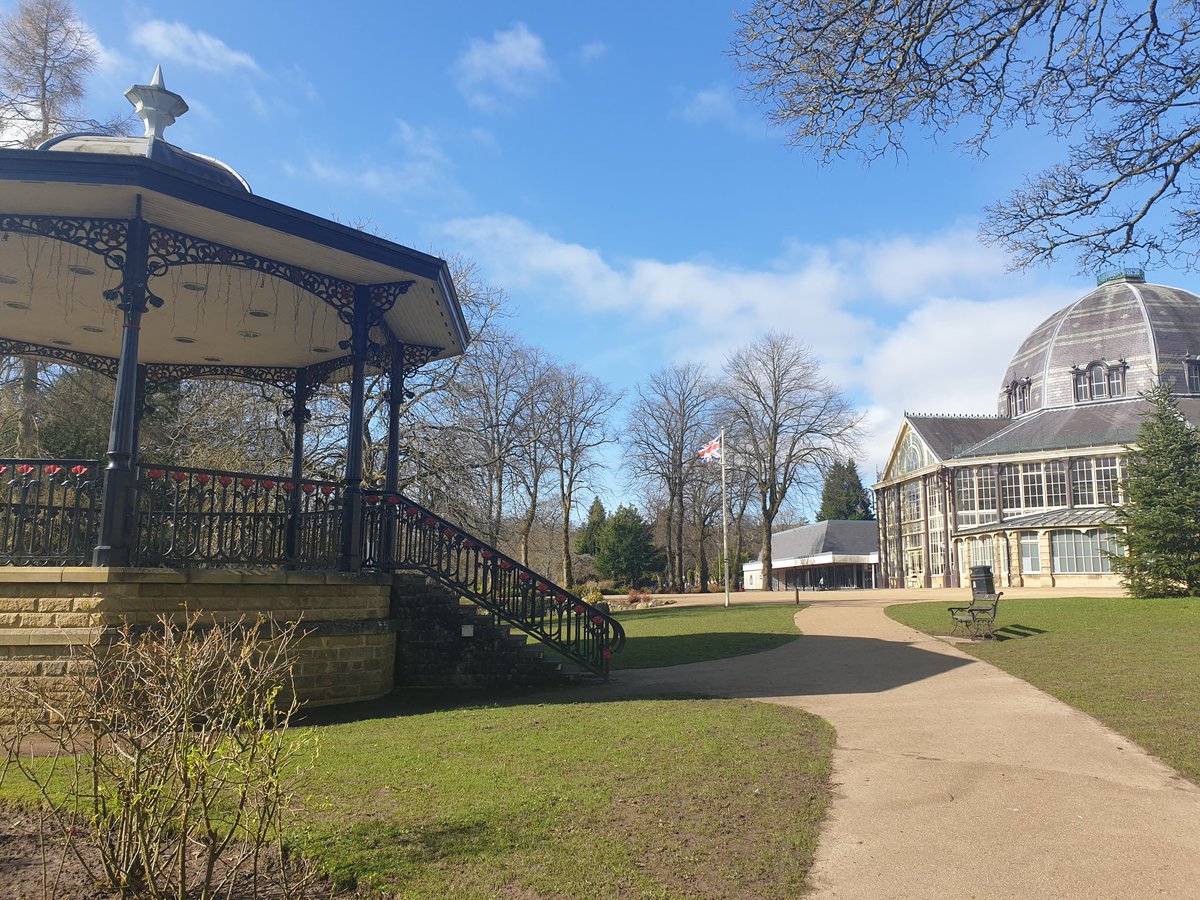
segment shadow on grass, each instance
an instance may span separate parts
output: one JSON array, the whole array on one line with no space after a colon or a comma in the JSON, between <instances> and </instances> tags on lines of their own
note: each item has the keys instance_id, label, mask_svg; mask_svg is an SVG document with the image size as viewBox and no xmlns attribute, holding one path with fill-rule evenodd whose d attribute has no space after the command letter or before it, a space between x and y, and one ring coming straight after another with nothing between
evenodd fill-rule
<instances>
[{"instance_id":1,"label":"shadow on grass","mask_svg":"<svg viewBox=\"0 0 1200 900\"><path fill-rule=\"evenodd\" d=\"M719 633L706 632L694 634L674 635L657 635L629 637L622 652L613 658L613 670L680 665L700 661L721 659L774 649L798 638L799 634L739 632Z\"/></svg>"},{"instance_id":2,"label":"shadow on grass","mask_svg":"<svg viewBox=\"0 0 1200 900\"><path fill-rule=\"evenodd\" d=\"M994 635L995 639L1001 641L1017 638L1026 638L1047 633L1045 629L1041 629L1014 623L994 630Z\"/></svg>"}]
</instances>

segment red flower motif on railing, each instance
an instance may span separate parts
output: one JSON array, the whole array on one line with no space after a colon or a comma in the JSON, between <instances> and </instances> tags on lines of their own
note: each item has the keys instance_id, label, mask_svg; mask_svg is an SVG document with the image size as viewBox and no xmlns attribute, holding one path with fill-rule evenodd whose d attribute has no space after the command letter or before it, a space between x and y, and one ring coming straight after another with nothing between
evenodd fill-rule
<instances>
[{"instance_id":1,"label":"red flower motif on railing","mask_svg":"<svg viewBox=\"0 0 1200 900\"><path fill-rule=\"evenodd\" d=\"M211 476L207 474L203 473L195 474L195 481L201 485L207 485L211 480ZM184 474L183 472L178 474Z\"/></svg>"},{"instance_id":2,"label":"red flower motif on railing","mask_svg":"<svg viewBox=\"0 0 1200 900\"><path fill-rule=\"evenodd\" d=\"M176 471L171 474L172 479L177 482L181 482L186 481L188 477L187 473L179 471Z\"/></svg>"},{"instance_id":3,"label":"red flower motif on railing","mask_svg":"<svg viewBox=\"0 0 1200 900\"><path fill-rule=\"evenodd\" d=\"M370 493L364 495L364 501L368 504L374 505L380 502L381 498L378 494L368 494Z\"/></svg>"},{"instance_id":4,"label":"red flower motif on railing","mask_svg":"<svg viewBox=\"0 0 1200 900\"><path fill-rule=\"evenodd\" d=\"M7 471L8 467L7 465L0 465L0 474L2 474Z\"/></svg>"},{"instance_id":5,"label":"red flower motif on railing","mask_svg":"<svg viewBox=\"0 0 1200 900\"><path fill-rule=\"evenodd\" d=\"M518 574L518 577L521 581L526 582L530 581L532 577L528 572L523 571Z\"/></svg>"},{"instance_id":6,"label":"red flower motif on railing","mask_svg":"<svg viewBox=\"0 0 1200 900\"><path fill-rule=\"evenodd\" d=\"M310 495L316 490L316 486L310 483L306 483L301 486L302 491L306 494Z\"/></svg>"},{"instance_id":7,"label":"red flower motif on railing","mask_svg":"<svg viewBox=\"0 0 1200 900\"><path fill-rule=\"evenodd\" d=\"M262 483L263 488L267 490L273 490L277 484L273 480L265 479Z\"/></svg>"},{"instance_id":8,"label":"red flower motif on railing","mask_svg":"<svg viewBox=\"0 0 1200 900\"><path fill-rule=\"evenodd\" d=\"M152 479L158 479L162 477L164 473L162 469L148 469L146 474L148 478Z\"/></svg>"},{"instance_id":9,"label":"red flower motif on railing","mask_svg":"<svg viewBox=\"0 0 1200 900\"><path fill-rule=\"evenodd\" d=\"M61 466L55 464L52 464L44 466L43 471L47 474L52 476L58 474L62 470Z\"/></svg>"},{"instance_id":10,"label":"red flower motif on railing","mask_svg":"<svg viewBox=\"0 0 1200 900\"><path fill-rule=\"evenodd\" d=\"M396 495L389 495L386 499L387 503L394 506L399 504L401 501L400 497Z\"/></svg>"},{"instance_id":11,"label":"red flower motif on railing","mask_svg":"<svg viewBox=\"0 0 1200 900\"><path fill-rule=\"evenodd\" d=\"M565 594L561 593L557 593L554 597L555 604L563 605L567 602L567 598Z\"/></svg>"},{"instance_id":12,"label":"red flower motif on railing","mask_svg":"<svg viewBox=\"0 0 1200 900\"><path fill-rule=\"evenodd\" d=\"M21 475L28 475L34 471L33 465L23 464L16 467L16 472Z\"/></svg>"},{"instance_id":13,"label":"red flower motif on railing","mask_svg":"<svg viewBox=\"0 0 1200 900\"><path fill-rule=\"evenodd\" d=\"M482 558L487 559L492 559L495 555L493 551L484 549L481 553Z\"/></svg>"},{"instance_id":14,"label":"red flower motif on railing","mask_svg":"<svg viewBox=\"0 0 1200 900\"><path fill-rule=\"evenodd\" d=\"M507 560L502 560L500 563L500 568L507 571L513 569L513 564Z\"/></svg>"},{"instance_id":15,"label":"red flower motif on railing","mask_svg":"<svg viewBox=\"0 0 1200 900\"><path fill-rule=\"evenodd\" d=\"M610 648L606 647L602 650L601 655L604 660L612 660L613 652Z\"/></svg>"},{"instance_id":16,"label":"red flower motif on railing","mask_svg":"<svg viewBox=\"0 0 1200 900\"><path fill-rule=\"evenodd\" d=\"M451 526L447 525L441 529L442 533L445 537L452 538L457 535L457 530Z\"/></svg>"},{"instance_id":17,"label":"red flower motif on railing","mask_svg":"<svg viewBox=\"0 0 1200 900\"><path fill-rule=\"evenodd\" d=\"M80 464L72 467L70 471L73 475L80 476L89 472L90 466Z\"/></svg>"},{"instance_id":18,"label":"red flower motif on railing","mask_svg":"<svg viewBox=\"0 0 1200 900\"><path fill-rule=\"evenodd\" d=\"M295 488L295 483L290 481L286 481L282 483L283 489L287 491L293 491Z\"/></svg>"},{"instance_id":19,"label":"red flower motif on railing","mask_svg":"<svg viewBox=\"0 0 1200 900\"><path fill-rule=\"evenodd\" d=\"M234 479L230 476L224 475L218 478L219 483L223 486L228 486L232 484Z\"/></svg>"},{"instance_id":20,"label":"red flower motif on railing","mask_svg":"<svg viewBox=\"0 0 1200 900\"><path fill-rule=\"evenodd\" d=\"M410 506L405 509L406 515L410 518L416 518L419 514L420 510L416 507ZM399 502L399 498L396 498L396 502Z\"/></svg>"},{"instance_id":21,"label":"red flower motif on railing","mask_svg":"<svg viewBox=\"0 0 1200 900\"><path fill-rule=\"evenodd\" d=\"M593 624L598 625L603 625L605 620L602 615L597 614L592 617Z\"/></svg>"},{"instance_id":22,"label":"red flower motif on railing","mask_svg":"<svg viewBox=\"0 0 1200 900\"><path fill-rule=\"evenodd\" d=\"M477 543L473 540L469 538L465 538L462 543L462 546L466 549L472 549L476 547Z\"/></svg>"},{"instance_id":23,"label":"red flower motif on railing","mask_svg":"<svg viewBox=\"0 0 1200 900\"><path fill-rule=\"evenodd\" d=\"M325 496L327 496L333 493L335 489L332 485L322 485L320 488L320 493Z\"/></svg>"},{"instance_id":24,"label":"red flower motif on railing","mask_svg":"<svg viewBox=\"0 0 1200 900\"><path fill-rule=\"evenodd\" d=\"M424 519L424 524L431 526L434 526L438 524L438 519L432 516L429 516Z\"/></svg>"},{"instance_id":25,"label":"red flower motif on railing","mask_svg":"<svg viewBox=\"0 0 1200 900\"><path fill-rule=\"evenodd\" d=\"M573 611L577 614L582 614L586 611L586 607L581 604L574 604Z\"/></svg>"},{"instance_id":26,"label":"red flower motif on railing","mask_svg":"<svg viewBox=\"0 0 1200 900\"><path fill-rule=\"evenodd\" d=\"M240 482L241 487L248 489L254 485L254 480L251 478L243 478Z\"/></svg>"}]
</instances>

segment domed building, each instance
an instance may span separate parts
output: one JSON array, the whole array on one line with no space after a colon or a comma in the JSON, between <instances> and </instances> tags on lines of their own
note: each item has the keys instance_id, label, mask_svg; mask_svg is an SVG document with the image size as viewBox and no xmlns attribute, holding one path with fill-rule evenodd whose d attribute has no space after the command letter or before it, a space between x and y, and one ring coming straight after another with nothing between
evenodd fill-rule
<instances>
[{"instance_id":1,"label":"domed building","mask_svg":"<svg viewBox=\"0 0 1200 900\"><path fill-rule=\"evenodd\" d=\"M1125 270L1102 279L1097 288L1048 318L1023 341L1003 375L996 416L945 416L906 414L881 480L875 485L883 582L888 587L956 587L968 584L971 565L991 565L997 586L1062 586L1119 583L1104 552L1119 550L1114 538L1112 506L1121 505L1125 448L1136 441L1146 403L1139 395L1161 377L1171 382L1187 419L1200 425L1200 296L1177 288L1146 283L1141 270Z\"/></svg>"}]
</instances>

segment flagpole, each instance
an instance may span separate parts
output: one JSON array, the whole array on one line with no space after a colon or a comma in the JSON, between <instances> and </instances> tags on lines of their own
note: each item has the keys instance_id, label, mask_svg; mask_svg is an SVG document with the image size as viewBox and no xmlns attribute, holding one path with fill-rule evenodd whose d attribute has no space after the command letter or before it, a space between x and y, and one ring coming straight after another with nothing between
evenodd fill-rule
<instances>
[{"instance_id":1,"label":"flagpole","mask_svg":"<svg viewBox=\"0 0 1200 900\"><path fill-rule=\"evenodd\" d=\"M721 468L723 549L725 598L724 605L727 609L730 605L730 563L728 553L728 513L726 466L726 456L724 443L725 429L721 428L719 437Z\"/></svg>"}]
</instances>

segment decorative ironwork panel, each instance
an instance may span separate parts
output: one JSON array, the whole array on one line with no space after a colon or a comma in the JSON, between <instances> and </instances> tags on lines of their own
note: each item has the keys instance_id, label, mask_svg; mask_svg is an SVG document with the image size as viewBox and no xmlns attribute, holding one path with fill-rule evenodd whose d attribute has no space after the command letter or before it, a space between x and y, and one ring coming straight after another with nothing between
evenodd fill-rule
<instances>
[{"instance_id":1,"label":"decorative ironwork panel","mask_svg":"<svg viewBox=\"0 0 1200 900\"><path fill-rule=\"evenodd\" d=\"M189 235L159 226L150 225L149 276L162 276L173 266L200 264L224 265L264 273L293 284L321 299L335 309L340 320L346 324L352 324L353 318L354 284L334 277Z\"/></svg>"},{"instance_id":2,"label":"decorative ironwork panel","mask_svg":"<svg viewBox=\"0 0 1200 900\"><path fill-rule=\"evenodd\" d=\"M97 355L61 347L50 346L29 342L0 338L0 356L34 356L66 363L97 372L110 378L116 379L119 361L115 358Z\"/></svg>"},{"instance_id":3,"label":"decorative ironwork panel","mask_svg":"<svg viewBox=\"0 0 1200 900\"><path fill-rule=\"evenodd\" d=\"M294 393L296 373L296 368L287 367L154 363L146 365L146 383L155 389L165 384L191 378L219 377L229 379L238 379L265 384L275 387L290 397Z\"/></svg>"},{"instance_id":4,"label":"decorative ironwork panel","mask_svg":"<svg viewBox=\"0 0 1200 900\"><path fill-rule=\"evenodd\" d=\"M532 570L400 494L385 492L364 493L363 568L384 570L415 569L470 598L498 618L517 627L599 675L607 675L611 656L624 646L624 629L612 616L538 575Z\"/></svg>"},{"instance_id":5,"label":"decorative ironwork panel","mask_svg":"<svg viewBox=\"0 0 1200 900\"><path fill-rule=\"evenodd\" d=\"M43 217L0 213L0 233L4 233L3 241L9 232L53 239L79 246L102 256L107 268L122 272L125 263L128 230L126 221L110 219Z\"/></svg>"},{"instance_id":6,"label":"decorative ironwork panel","mask_svg":"<svg viewBox=\"0 0 1200 900\"><path fill-rule=\"evenodd\" d=\"M98 537L103 474L100 463L93 460L36 460L0 459L0 565L90 565Z\"/></svg>"},{"instance_id":7,"label":"decorative ironwork panel","mask_svg":"<svg viewBox=\"0 0 1200 900\"><path fill-rule=\"evenodd\" d=\"M321 569L338 568L342 507L341 486L333 483L223 471L139 463L137 468L134 560L136 565L217 565L288 566Z\"/></svg>"},{"instance_id":8,"label":"decorative ironwork panel","mask_svg":"<svg viewBox=\"0 0 1200 900\"><path fill-rule=\"evenodd\" d=\"M378 319L392 308L399 297L407 293L410 288L415 284L415 280L404 280L406 281L371 285L369 290L371 304Z\"/></svg>"}]
</instances>

